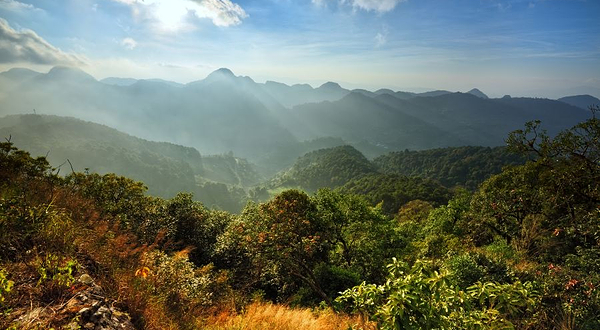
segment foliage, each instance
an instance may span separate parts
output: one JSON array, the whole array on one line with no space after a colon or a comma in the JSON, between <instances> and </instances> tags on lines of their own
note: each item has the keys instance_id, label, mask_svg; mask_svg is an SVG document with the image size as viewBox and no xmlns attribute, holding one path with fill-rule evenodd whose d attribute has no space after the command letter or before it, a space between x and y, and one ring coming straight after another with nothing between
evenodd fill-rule
<instances>
[{"instance_id":1,"label":"foliage","mask_svg":"<svg viewBox=\"0 0 600 330\"><path fill-rule=\"evenodd\" d=\"M431 180L376 174L366 167L346 168L338 176L365 195L344 194L343 190L320 189L312 196L297 190L285 190L263 203L249 202L239 216L205 207L187 192L168 200L147 196L144 184L113 174L74 173L60 178L42 157L36 159L6 143L1 144L0 166L0 295L6 310L32 310L31 303L41 306L64 303L80 288L75 282L76 273L89 273L104 289L107 296L130 313L137 327L152 329L176 328L189 329L210 325L208 320L222 312L234 315L260 293L264 299L313 307L334 303L347 312L356 312L385 329L407 328L460 329L513 328L566 328L597 329L599 309L600 237L598 138L600 130L598 120L593 118L551 139L542 133L535 122L509 137L511 150L535 154L527 164L507 168L484 182L475 193L456 188L452 193ZM323 156L326 161L318 164L334 164L337 151L362 165L351 148L343 147L336 151L317 151L311 161ZM59 319L38 324L42 328L65 326ZM328 181L335 172L333 167L325 166ZM0 327L10 327L12 320L0 320ZM267 191L256 189L255 198Z\"/></svg>"},{"instance_id":2,"label":"foliage","mask_svg":"<svg viewBox=\"0 0 600 330\"><path fill-rule=\"evenodd\" d=\"M321 288L314 272L315 266L327 258L329 232L323 219L316 216L316 210L315 206L306 194L295 190L289 190L282 193L267 203L257 205L252 203L248 204L241 215L240 220L232 225L228 232L237 237L236 241L244 247L258 269L269 269L279 275L290 274L312 288L320 297L330 303L330 299Z\"/></svg>"},{"instance_id":3,"label":"foliage","mask_svg":"<svg viewBox=\"0 0 600 330\"><path fill-rule=\"evenodd\" d=\"M339 189L340 191L347 194L354 194L361 195L373 205L381 203L383 211L387 214L396 214L403 205L414 200L421 200L430 202L435 205L442 205L448 202L451 197L451 192L446 188L434 181L417 177L411 178L405 176L374 173L352 179Z\"/></svg>"},{"instance_id":4,"label":"foliage","mask_svg":"<svg viewBox=\"0 0 600 330\"><path fill-rule=\"evenodd\" d=\"M489 232L487 237L476 237L484 242L494 235L500 235L510 243L514 237L518 246L522 250L537 253L547 252L549 258L554 259L574 250L576 246L588 247L596 242L589 231L593 226L600 194L597 182L600 182L600 119L593 118L557 135L553 140L541 130L538 122L529 122L524 130L514 131L507 140L511 150L528 154L535 154L536 160L525 165L507 170L487 181L473 199L474 226L487 228ZM481 233L485 230L476 229Z\"/></svg>"},{"instance_id":5,"label":"foliage","mask_svg":"<svg viewBox=\"0 0 600 330\"><path fill-rule=\"evenodd\" d=\"M14 285L14 281L12 281L8 279L8 275L5 271L4 269L0 269L0 306L3 306L2 305L5 300L7 295L10 294Z\"/></svg>"},{"instance_id":6,"label":"foliage","mask_svg":"<svg viewBox=\"0 0 600 330\"><path fill-rule=\"evenodd\" d=\"M37 270L39 274L38 285L51 281L60 286L71 286L75 281L74 275L79 267L77 260L66 258L62 258L56 255L49 254L42 258L38 259Z\"/></svg>"},{"instance_id":7,"label":"foliage","mask_svg":"<svg viewBox=\"0 0 600 330\"><path fill-rule=\"evenodd\" d=\"M348 269L360 275L362 280L379 281L384 277L384 271L386 263L399 252L399 248L404 244L395 234L393 230L393 222L387 219L379 207L372 207L360 196L347 195L327 189L321 189L312 197L317 209L317 216L327 224L331 249L329 259L331 264Z\"/></svg>"},{"instance_id":8,"label":"foliage","mask_svg":"<svg viewBox=\"0 0 600 330\"><path fill-rule=\"evenodd\" d=\"M231 215L226 212L206 209L201 203L193 201L193 195L181 193L172 199L167 201L165 206L166 210L166 216L170 217L175 228L175 232L172 238L178 248L194 247L190 253L190 260L198 265L210 264L217 239L225 230L227 226L231 221Z\"/></svg>"},{"instance_id":9,"label":"foliage","mask_svg":"<svg viewBox=\"0 0 600 330\"><path fill-rule=\"evenodd\" d=\"M382 173L434 179L447 187L462 186L470 190L474 190L484 181L494 174L500 173L505 166L523 164L527 158L512 153L504 147L484 147L467 146L463 147L452 147L440 149L434 149L419 151L407 151L392 152L378 157L373 161Z\"/></svg>"},{"instance_id":10,"label":"foliage","mask_svg":"<svg viewBox=\"0 0 600 330\"><path fill-rule=\"evenodd\" d=\"M394 259L393 263L388 266L389 274L385 284L379 285L365 283L344 292L336 301L340 307L369 315L383 329L486 329L513 328L514 324L508 320L530 315L538 303L537 294L532 283L524 283L500 284L492 282L483 283L479 282L463 291L451 285L448 272L438 269L430 262L419 260L411 267Z\"/></svg>"},{"instance_id":11,"label":"foliage","mask_svg":"<svg viewBox=\"0 0 600 330\"><path fill-rule=\"evenodd\" d=\"M212 276L213 275L209 267L203 269L197 268L187 259L187 251L182 251L171 256L159 251L151 251L142 256L141 264L148 268L148 276L140 276L140 281L146 282L150 284L152 288L152 293L156 295L168 306L172 309L181 311L187 313L194 308L206 307L212 304L213 294L211 285L213 281Z\"/></svg>"},{"instance_id":12,"label":"foliage","mask_svg":"<svg viewBox=\"0 0 600 330\"><path fill-rule=\"evenodd\" d=\"M285 186L292 187L299 187L308 191L313 192L321 188L333 188L341 186L353 179L371 173L375 172L375 168L364 155L350 145L318 150L310 152L299 158L293 166L280 177L275 179L272 183L273 187Z\"/></svg>"}]
</instances>

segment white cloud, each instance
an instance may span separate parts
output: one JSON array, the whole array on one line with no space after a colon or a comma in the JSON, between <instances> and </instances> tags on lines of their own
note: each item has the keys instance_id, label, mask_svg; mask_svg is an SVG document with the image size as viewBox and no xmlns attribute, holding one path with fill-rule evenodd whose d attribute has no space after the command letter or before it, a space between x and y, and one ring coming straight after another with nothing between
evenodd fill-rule
<instances>
[{"instance_id":1,"label":"white cloud","mask_svg":"<svg viewBox=\"0 0 600 330\"><path fill-rule=\"evenodd\" d=\"M157 29L165 31L178 31L187 28L191 25L187 20L191 16L199 18L209 18L215 26L224 26L224 27L241 24L243 19L249 16L242 7L230 0L112 0L131 6L134 16L145 18L149 18L157 23Z\"/></svg>"},{"instance_id":2,"label":"white cloud","mask_svg":"<svg viewBox=\"0 0 600 330\"><path fill-rule=\"evenodd\" d=\"M382 13L390 11L395 8L398 3L408 1L406 0L351 0L353 7L362 9L368 11L374 11Z\"/></svg>"},{"instance_id":3,"label":"white cloud","mask_svg":"<svg viewBox=\"0 0 600 330\"><path fill-rule=\"evenodd\" d=\"M0 0L0 8L6 10L17 12L30 11L43 11L43 10L34 6L30 4L26 4L18 1L12 0Z\"/></svg>"},{"instance_id":4,"label":"white cloud","mask_svg":"<svg viewBox=\"0 0 600 330\"><path fill-rule=\"evenodd\" d=\"M377 33L377 34L375 37L375 46L378 48L386 44L387 43L387 39L386 35L385 35L381 33Z\"/></svg>"},{"instance_id":5,"label":"white cloud","mask_svg":"<svg viewBox=\"0 0 600 330\"><path fill-rule=\"evenodd\" d=\"M98 4L96 3L92 5L92 11L96 12L98 8Z\"/></svg>"},{"instance_id":6,"label":"white cloud","mask_svg":"<svg viewBox=\"0 0 600 330\"><path fill-rule=\"evenodd\" d=\"M83 59L76 55L66 53L55 47L31 30L25 30L17 31L10 27L6 20L0 18L0 63L23 63L53 65L66 65L79 66L84 64Z\"/></svg>"},{"instance_id":7,"label":"white cloud","mask_svg":"<svg viewBox=\"0 0 600 330\"><path fill-rule=\"evenodd\" d=\"M399 3L404 2L409 0L310 0L315 5L321 7L326 6L328 2L337 2L341 6L346 5L350 5L355 9L359 9L367 11L374 11L380 13L387 12L393 10Z\"/></svg>"},{"instance_id":8,"label":"white cloud","mask_svg":"<svg viewBox=\"0 0 600 330\"><path fill-rule=\"evenodd\" d=\"M248 16L242 7L228 0L192 0L200 6L199 11L197 9L195 14L201 17L206 17L211 19L216 26L228 26L241 24L242 20Z\"/></svg>"},{"instance_id":9,"label":"white cloud","mask_svg":"<svg viewBox=\"0 0 600 330\"><path fill-rule=\"evenodd\" d=\"M137 46L137 42L134 39L130 38L125 38L121 41L121 45L127 49L129 50L133 50Z\"/></svg>"}]
</instances>

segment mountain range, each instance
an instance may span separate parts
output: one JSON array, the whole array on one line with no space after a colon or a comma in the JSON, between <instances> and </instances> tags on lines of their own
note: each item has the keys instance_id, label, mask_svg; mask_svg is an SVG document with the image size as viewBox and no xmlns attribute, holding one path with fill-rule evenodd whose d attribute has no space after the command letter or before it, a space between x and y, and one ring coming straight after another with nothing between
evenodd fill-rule
<instances>
[{"instance_id":1,"label":"mountain range","mask_svg":"<svg viewBox=\"0 0 600 330\"><path fill-rule=\"evenodd\" d=\"M270 175L290 165L294 159L311 150L309 141L329 141L324 144L316 143L320 148L350 143L370 159L390 151L414 150L467 145L500 146L510 131L521 128L527 120L540 120L551 135L582 121L591 116L586 104L599 101L591 96L570 97L559 100L505 97L498 99L489 98L476 88L464 93L439 90L422 93L415 93L385 89L374 91L344 89L337 83L329 82L315 88L305 84L291 85L275 82L257 83L251 77L237 76L227 68L216 70L205 78L185 85L158 79L107 78L100 81L79 69L57 66L45 74L25 69L12 69L0 74L0 115L37 113L73 117L102 124L147 140L168 142L193 147L203 154L220 154L229 152L254 162L265 175Z\"/></svg>"}]
</instances>

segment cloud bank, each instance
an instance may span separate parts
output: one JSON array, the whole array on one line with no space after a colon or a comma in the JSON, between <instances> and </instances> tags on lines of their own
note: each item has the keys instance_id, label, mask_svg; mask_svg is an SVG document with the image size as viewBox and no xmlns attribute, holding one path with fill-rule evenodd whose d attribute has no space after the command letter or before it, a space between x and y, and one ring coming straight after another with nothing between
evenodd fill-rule
<instances>
[{"instance_id":1,"label":"cloud bank","mask_svg":"<svg viewBox=\"0 0 600 330\"><path fill-rule=\"evenodd\" d=\"M64 65L79 66L85 63L78 56L66 53L53 46L31 30L25 30L17 31L10 27L6 20L0 18L0 63L24 63L50 65Z\"/></svg>"}]
</instances>

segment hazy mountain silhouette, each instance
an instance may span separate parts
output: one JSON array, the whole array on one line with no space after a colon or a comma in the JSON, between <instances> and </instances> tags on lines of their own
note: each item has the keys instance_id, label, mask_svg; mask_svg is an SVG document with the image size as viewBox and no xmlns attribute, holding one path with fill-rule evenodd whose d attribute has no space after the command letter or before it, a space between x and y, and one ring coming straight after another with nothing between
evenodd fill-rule
<instances>
[{"instance_id":1,"label":"hazy mountain silhouette","mask_svg":"<svg viewBox=\"0 0 600 330\"><path fill-rule=\"evenodd\" d=\"M71 116L104 124L146 139L161 140L196 147L204 153L216 153L232 151L240 155L255 156L297 141L278 121L269 109L255 95L250 85L256 85L256 90L261 89L250 78L237 78L229 71L219 70L203 80L178 88L164 82L140 80L129 86L111 86L97 81L92 77L77 69L65 68L54 68L49 73L36 76L22 83L19 88L3 98L0 107L0 114L21 113L31 113L34 108L39 113Z\"/></svg>"},{"instance_id":2,"label":"hazy mountain silhouette","mask_svg":"<svg viewBox=\"0 0 600 330\"><path fill-rule=\"evenodd\" d=\"M99 81L101 82L109 85L122 86L129 86L137 82L138 80L139 79L129 78L109 77L108 77L101 80Z\"/></svg>"},{"instance_id":3,"label":"hazy mountain silhouette","mask_svg":"<svg viewBox=\"0 0 600 330\"><path fill-rule=\"evenodd\" d=\"M486 99L490 98L488 96L478 89L476 88L474 88L467 92L467 93L471 94L480 98Z\"/></svg>"},{"instance_id":4,"label":"hazy mountain silhouette","mask_svg":"<svg viewBox=\"0 0 600 330\"><path fill-rule=\"evenodd\" d=\"M397 110L385 103L359 93L354 92L337 101L306 104L294 107L293 112L296 125L289 129L301 139L306 139L324 136L337 136L354 145L364 141L389 151L408 148L413 149L429 148L444 145L462 144L467 142L459 139L453 134L438 127L433 126L414 116ZM382 96L392 97L386 94Z\"/></svg>"},{"instance_id":5,"label":"hazy mountain silhouette","mask_svg":"<svg viewBox=\"0 0 600 330\"><path fill-rule=\"evenodd\" d=\"M586 110L591 106L594 105L600 105L600 99L594 97L590 95L578 95L574 96L564 97L557 100Z\"/></svg>"},{"instance_id":6,"label":"hazy mountain silhouette","mask_svg":"<svg viewBox=\"0 0 600 330\"><path fill-rule=\"evenodd\" d=\"M281 83L269 81L262 85L263 89L281 104L289 108L298 105L308 103L315 103L325 101L333 101L338 100L350 93L350 91L341 87L338 83L329 82L325 83L316 89L307 84L298 84L291 86Z\"/></svg>"},{"instance_id":7,"label":"hazy mountain silhouette","mask_svg":"<svg viewBox=\"0 0 600 330\"><path fill-rule=\"evenodd\" d=\"M186 86L183 84L167 80L160 79L156 78L152 79L141 79L127 78L111 77L107 77L99 81L108 85L123 86L130 86L134 84L139 81L146 81L164 83L173 87L181 87Z\"/></svg>"},{"instance_id":8,"label":"hazy mountain silhouette","mask_svg":"<svg viewBox=\"0 0 600 330\"><path fill-rule=\"evenodd\" d=\"M441 90L422 93L414 93L381 89L375 92L364 90L350 91L331 81L316 88L306 85L288 85L275 82L257 83L249 77L237 76L229 69L223 68L215 71L203 79L184 85L158 79L132 81L125 78L110 78L101 82L79 69L57 67L44 74L24 69L13 69L0 74L0 114L36 113L69 116L100 123L145 139L169 142L194 147L204 154L225 153L231 151L236 155L249 158L268 173L278 170L290 162L286 157L294 157L318 145L302 144L303 140L333 138L353 145L371 158L388 151L468 145L496 146L504 144L504 139L510 131L521 128L527 120L541 119L551 134L575 124L589 117L589 112L559 101L543 99L521 98L488 99L477 88L467 93L453 93Z\"/></svg>"}]
</instances>

